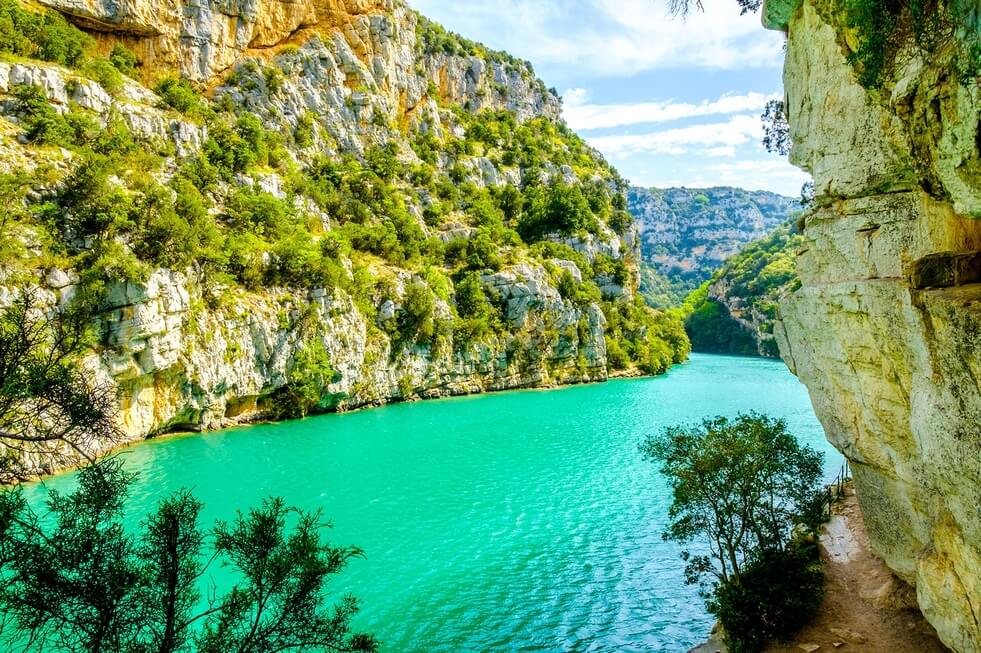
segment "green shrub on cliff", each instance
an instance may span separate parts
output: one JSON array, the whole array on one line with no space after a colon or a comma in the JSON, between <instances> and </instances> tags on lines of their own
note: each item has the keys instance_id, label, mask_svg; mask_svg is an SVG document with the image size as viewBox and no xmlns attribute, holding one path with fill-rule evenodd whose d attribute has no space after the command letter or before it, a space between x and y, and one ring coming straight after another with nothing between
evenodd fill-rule
<instances>
[{"instance_id":1,"label":"green shrub on cliff","mask_svg":"<svg viewBox=\"0 0 981 653\"><path fill-rule=\"evenodd\" d=\"M129 77L133 77L140 62L135 53L125 46L120 43L114 43L108 59L111 64L121 73Z\"/></svg>"},{"instance_id":2,"label":"green shrub on cliff","mask_svg":"<svg viewBox=\"0 0 981 653\"><path fill-rule=\"evenodd\" d=\"M319 338L314 337L305 342L303 348L295 353L288 366L286 384L272 396L273 410L277 417L282 418L304 417L312 412L326 408L324 403L329 397L327 386L334 381L337 375L331 365L329 354Z\"/></svg>"},{"instance_id":3,"label":"green shrub on cliff","mask_svg":"<svg viewBox=\"0 0 981 653\"><path fill-rule=\"evenodd\" d=\"M75 144L76 132L65 116L58 112L48 103L45 93L39 86L22 85L14 88L14 96L17 102L17 110L24 124L27 139L40 145L55 145L63 147L70 147Z\"/></svg>"},{"instance_id":4,"label":"green shrub on cliff","mask_svg":"<svg viewBox=\"0 0 981 653\"><path fill-rule=\"evenodd\" d=\"M465 342L479 339L492 330L492 320L495 311L484 290L478 272L467 272L455 283L455 304L459 319L455 329Z\"/></svg>"},{"instance_id":5,"label":"green shrub on cliff","mask_svg":"<svg viewBox=\"0 0 981 653\"><path fill-rule=\"evenodd\" d=\"M200 111L203 105L202 98L186 79L175 77L167 77L157 83L155 90L166 105L184 114L194 114Z\"/></svg>"},{"instance_id":6,"label":"green shrub on cliff","mask_svg":"<svg viewBox=\"0 0 981 653\"><path fill-rule=\"evenodd\" d=\"M90 37L73 26L58 11L48 10L32 11L27 9L17 0L0 0L0 53L7 53L19 56L44 60L75 68L83 63L86 50L94 43Z\"/></svg>"},{"instance_id":7,"label":"green shrub on cliff","mask_svg":"<svg viewBox=\"0 0 981 653\"><path fill-rule=\"evenodd\" d=\"M687 583L700 585L709 610L719 618L726 632L726 643L734 653L756 653L769 638L791 636L813 613L819 603L822 579L816 547L811 542L813 536L803 535L794 528L812 516L816 499L821 497L822 454L801 443L788 431L786 422L757 414L707 419L700 424L669 427L660 434L648 437L639 448L644 458L659 465L672 490L670 521L663 537L686 545L697 540L705 553L682 551Z\"/></svg>"},{"instance_id":8,"label":"green shrub on cliff","mask_svg":"<svg viewBox=\"0 0 981 653\"><path fill-rule=\"evenodd\" d=\"M913 52L928 59L945 50L952 51L955 70L965 81L977 77L981 70L981 16L976 3L971 0L848 0L845 5L847 26L859 37L858 47L849 54L849 62L857 67L860 82L866 87L874 88L885 82L899 64Z\"/></svg>"}]
</instances>

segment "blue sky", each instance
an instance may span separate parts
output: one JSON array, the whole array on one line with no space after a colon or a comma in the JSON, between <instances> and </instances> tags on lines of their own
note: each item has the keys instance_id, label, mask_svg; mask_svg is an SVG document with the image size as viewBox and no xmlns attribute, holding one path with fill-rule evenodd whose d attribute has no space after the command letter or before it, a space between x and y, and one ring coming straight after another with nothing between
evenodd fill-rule
<instances>
[{"instance_id":1,"label":"blue sky","mask_svg":"<svg viewBox=\"0 0 981 653\"><path fill-rule=\"evenodd\" d=\"M783 35L762 29L757 15L740 16L735 0L704 0L706 12L694 12L685 19L669 17L666 0L409 0L413 7L455 32L531 61L540 77L563 94L565 120L612 161L624 176L640 186L690 186L734 185L750 189L765 189L796 196L807 176L782 157L767 153L760 144L760 115L768 98L782 96L781 74Z\"/></svg>"}]
</instances>

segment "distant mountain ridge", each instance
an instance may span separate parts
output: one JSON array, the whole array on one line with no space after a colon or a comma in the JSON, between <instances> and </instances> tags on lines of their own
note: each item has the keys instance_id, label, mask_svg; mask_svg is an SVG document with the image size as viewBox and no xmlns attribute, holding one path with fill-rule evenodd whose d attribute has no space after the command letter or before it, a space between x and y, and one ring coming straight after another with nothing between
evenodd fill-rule
<instances>
[{"instance_id":1,"label":"distant mountain ridge","mask_svg":"<svg viewBox=\"0 0 981 653\"><path fill-rule=\"evenodd\" d=\"M750 191L733 187L650 189L633 187L628 190L628 209L637 222L644 268L642 274L641 291L650 304L657 306L679 305L687 294L712 277L713 273L747 244L765 237L800 208L800 200L766 191Z\"/></svg>"}]
</instances>

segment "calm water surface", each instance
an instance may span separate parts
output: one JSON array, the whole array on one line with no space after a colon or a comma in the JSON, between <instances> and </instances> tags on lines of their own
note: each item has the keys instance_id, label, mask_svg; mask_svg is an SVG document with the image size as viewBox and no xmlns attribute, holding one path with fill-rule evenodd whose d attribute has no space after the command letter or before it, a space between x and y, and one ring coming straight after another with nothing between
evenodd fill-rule
<instances>
[{"instance_id":1,"label":"calm water surface","mask_svg":"<svg viewBox=\"0 0 981 653\"><path fill-rule=\"evenodd\" d=\"M331 542L362 546L368 559L355 561L331 587L357 595L364 604L355 626L378 635L386 652L437 651L683 651L702 640L711 623L694 589L684 585L677 545L661 540L669 501L666 483L636 450L645 436L669 425L754 409L787 419L796 436L825 453L828 477L837 471L841 458L827 445L803 387L778 361L694 354L690 362L659 378L621 381L546 391L526 391L399 405L361 412L144 443L124 453L128 466L139 473L128 517L134 527L163 496L188 486L205 502L204 524L233 517L235 512L273 494L306 509L322 508L333 523ZM49 480L47 486L65 489L73 483L72 474ZM36 500L43 490L36 485L30 489Z\"/></svg>"}]
</instances>

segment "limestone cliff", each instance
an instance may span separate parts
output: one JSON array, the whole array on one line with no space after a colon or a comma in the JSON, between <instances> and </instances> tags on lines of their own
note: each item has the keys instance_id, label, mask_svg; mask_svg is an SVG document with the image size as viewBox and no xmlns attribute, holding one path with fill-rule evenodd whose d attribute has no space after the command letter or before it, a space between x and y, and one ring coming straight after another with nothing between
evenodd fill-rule
<instances>
[{"instance_id":1,"label":"limestone cliff","mask_svg":"<svg viewBox=\"0 0 981 653\"><path fill-rule=\"evenodd\" d=\"M189 2L177 0L161 3L138 0L115 2L99 0L41 0L43 4L61 11L105 43L124 42L142 58L155 64L146 71L151 75L174 67L190 79L206 81L232 66L245 52L279 46L292 38L303 40L303 28L335 29L359 38L373 19L392 12L398 4L392 0L320 0L316 2L299 2L287 0Z\"/></svg>"},{"instance_id":2,"label":"limestone cliff","mask_svg":"<svg viewBox=\"0 0 981 653\"><path fill-rule=\"evenodd\" d=\"M768 27L786 30L788 37L785 70L786 104L794 144L790 159L813 174L818 206L807 215L797 265L803 286L782 303L777 333L783 358L805 383L830 440L850 459L873 548L897 574L915 585L920 607L945 643L958 652L981 652L981 340L981 121L981 86L953 74L949 53L905 57L889 81L869 91L858 83L847 57L861 37L843 26L841 4L825 0L768 0L764 13Z\"/></svg>"},{"instance_id":3,"label":"limestone cliff","mask_svg":"<svg viewBox=\"0 0 981 653\"><path fill-rule=\"evenodd\" d=\"M606 162L560 122L558 98L534 76L528 64L443 31L398 1L341 0L199 4L52 2L96 41L90 64L114 45L125 44L142 63L133 77L170 80L155 90L114 73L92 79L98 65L64 65L0 54L0 170L13 218L0 224L0 308L29 286L38 289L43 305L51 310L82 294L97 299L96 345L84 361L94 378L117 389L123 430L128 440L174 430L211 429L280 414L280 401L312 355L332 376L316 386L311 411L346 409L417 398L605 379L611 374L657 373L684 359L689 347L678 319L646 309L638 299L639 245L626 210L625 183ZM208 83L206 96L174 81L175 73ZM24 473L53 471L44 460L29 460Z\"/></svg>"},{"instance_id":4,"label":"limestone cliff","mask_svg":"<svg viewBox=\"0 0 981 653\"><path fill-rule=\"evenodd\" d=\"M641 290L654 306L673 306L681 303L686 295L708 279L746 244L762 238L800 209L799 200L764 191L749 191L733 187L647 189L634 187L628 193L628 208L639 224L642 259L656 274L645 280Z\"/></svg>"}]
</instances>

